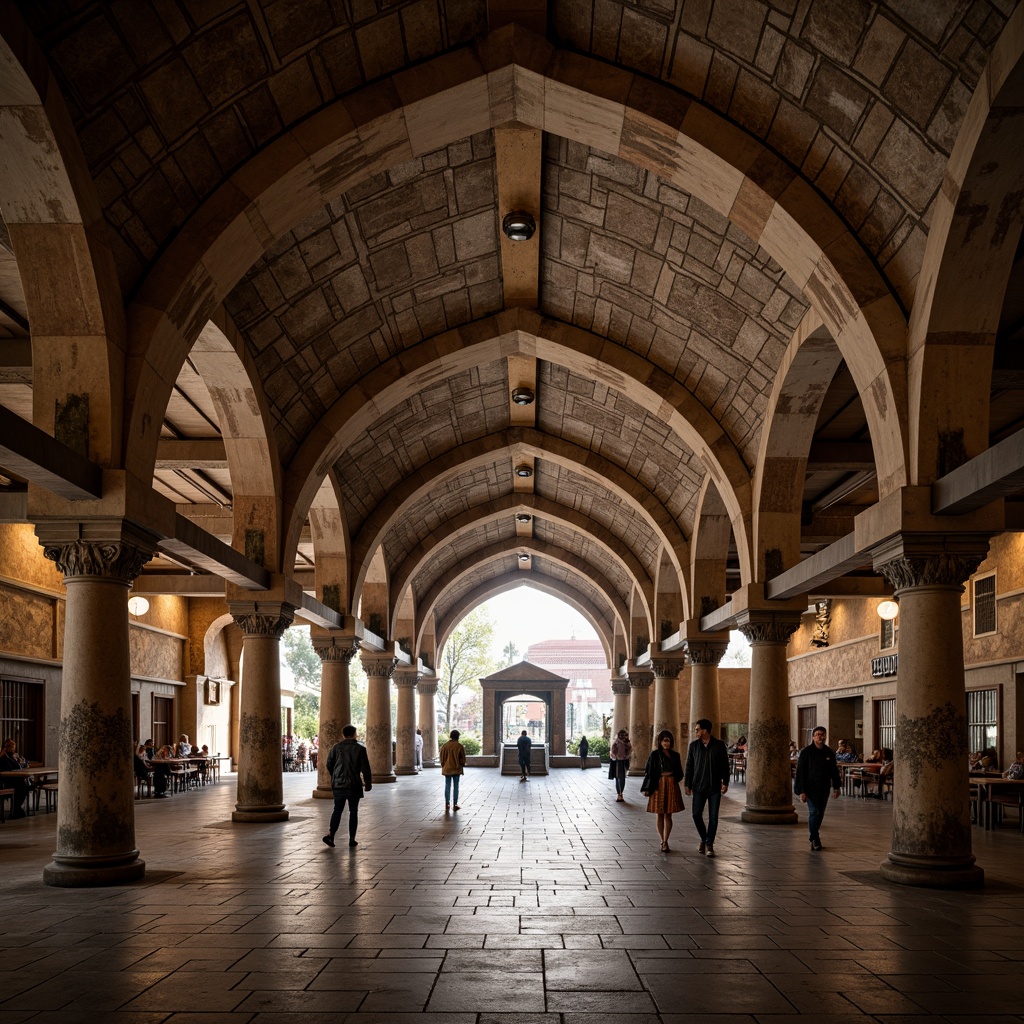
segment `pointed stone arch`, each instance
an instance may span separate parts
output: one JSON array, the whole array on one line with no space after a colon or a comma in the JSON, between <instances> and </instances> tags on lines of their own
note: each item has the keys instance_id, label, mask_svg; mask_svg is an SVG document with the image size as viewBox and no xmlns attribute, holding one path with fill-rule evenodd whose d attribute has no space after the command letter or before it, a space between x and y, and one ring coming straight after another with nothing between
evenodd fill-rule
<instances>
[{"instance_id":1,"label":"pointed stone arch","mask_svg":"<svg viewBox=\"0 0 1024 1024\"><path fill-rule=\"evenodd\" d=\"M921 269L921 280L910 323L908 344L910 483L926 485L988 448L992 353L1007 283L1024 222L1024 7L1018 5L995 45L986 69L973 95L946 169L942 188L937 196Z\"/></svg>"}]
</instances>

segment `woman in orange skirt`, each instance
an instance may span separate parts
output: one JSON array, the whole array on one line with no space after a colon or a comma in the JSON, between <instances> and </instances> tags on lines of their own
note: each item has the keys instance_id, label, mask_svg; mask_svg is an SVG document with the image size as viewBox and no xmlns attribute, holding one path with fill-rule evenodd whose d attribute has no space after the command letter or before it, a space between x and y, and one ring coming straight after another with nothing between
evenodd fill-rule
<instances>
[{"instance_id":1,"label":"woman in orange skirt","mask_svg":"<svg viewBox=\"0 0 1024 1024\"><path fill-rule=\"evenodd\" d=\"M646 767L641 792L648 796L647 812L657 814L657 825L663 853L669 851L668 841L672 828L672 814L684 810L684 805L679 784L685 774L679 753L675 751L673 733L664 729L657 737L655 748L650 755Z\"/></svg>"}]
</instances>

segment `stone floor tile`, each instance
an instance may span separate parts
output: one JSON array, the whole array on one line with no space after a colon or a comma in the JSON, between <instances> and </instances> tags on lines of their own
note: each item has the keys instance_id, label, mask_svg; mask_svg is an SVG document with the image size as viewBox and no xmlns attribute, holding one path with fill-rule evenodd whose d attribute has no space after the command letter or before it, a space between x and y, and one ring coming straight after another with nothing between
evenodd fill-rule
<instances>
[{"instance_id":1,"label":"stone floor tile","mask_svg":"<svg viewBox=\"0 0 1024 1024\"><path fill-rule=\"evenodd\" d=\"M890 846L892 804L844 799L829 805L829 835L856 835L856 842L810 859L803 831L742 825L742 786L722 821L716 862L696 857L689 828L680 820L670 856L657 853L651 820L638 805L616 805L595 773L556 773L531 785L530 799L496 773L471 768L473 812L445 817L433 808L437 782L410 776L366 803L357 852L327 850L321 843L326 808L310 797L309 777L284 776L288 822L240 827L229 821L236 795L229 775L223 783L173 801L136 801L136 839L148 866L142 882L98 890L48 890L40 872L53 852L55 814L0 827L0 922L0 1022L8 1023L254 1024L308 1024L310 1016L354 1024L485 1024L605 1024L610 1006L641 1024L700 1024L785 1024L834 1016L845 1024L1020 1024L1024 920L1024 879L1019 833L974 831L975 852L991 884L979 892L924 891L888 885L876 873Z\"/></svg>"}]
</instances>

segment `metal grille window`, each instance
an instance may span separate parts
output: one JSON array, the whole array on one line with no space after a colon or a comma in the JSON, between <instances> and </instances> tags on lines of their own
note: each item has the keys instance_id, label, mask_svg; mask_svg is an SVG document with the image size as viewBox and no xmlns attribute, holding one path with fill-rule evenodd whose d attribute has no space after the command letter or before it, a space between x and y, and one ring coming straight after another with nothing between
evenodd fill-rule
<instances>
[{"instance_id":1,"label":"metal grille window","mask_svg":"<svg viewBox=\"0 0 1024 1024\"><path fill-rule=\"evenodd\" d=\"M18 754L30 761L42 761L44 752L45 701L45 688L42 680L13 679L9 678L0 681L0 742L12 737L16 742Z\"/></svg>"},{"instance_id":2,"label":"metal grille window","mask_svg":"<svg viewBox=\"0 0 1024 1024\"><path fill-rule=\"evenodd\" d=\"M976 578L973 583L973 602L974 636L978 636L995 633L997 628L996 617L996 577L994 573L984 577Z\"/></svg>"},{"instance_id":3,"label":"metal grille window","mask_svg":"<svg viewBox=\"0 0 1024 1024\"><path fill-rule=\"evenodd\" d=\"M881 620L880 641L880 650L886 650L895 647L895 620L886 620Z\"/></svg>"},{"instance_id":4,"label":"metal grille window","mask_svg":"<svg viewBox=\"0 0 1024 1024\"><path fill-rule=\"evenodd\" d=\"M991 747L998 748L998 691L995 689L967 691L968 747L972 751L981 751Z\"/></svg>"},{"instance_id":5,"label":"metal grille window","mask_svg":"<svg viewBox=\"0 0 1024 1024\"><path fill-rule=\"evenodd\" d=\"M894 750L896 737L896 698L891 698L875 701L876 713L876 730L879 747L884 750Z\"/></svg>"}]
</instances>

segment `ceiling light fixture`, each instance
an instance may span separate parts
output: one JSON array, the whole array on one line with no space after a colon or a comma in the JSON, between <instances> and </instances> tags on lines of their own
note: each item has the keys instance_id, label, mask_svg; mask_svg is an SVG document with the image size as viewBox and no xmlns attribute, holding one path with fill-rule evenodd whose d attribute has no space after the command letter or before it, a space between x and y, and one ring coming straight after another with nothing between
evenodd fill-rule
<instances>
[{"instance_id":1,"label":"ceiling light fixture","mask_svg":"<svg viewBox=\"0 0 1024 1024\"><path fill-rule=\"evenodd\" d=\"M894 600L885 600L878 605L876 611L880 618L887 621L891 621L897 617L899 612L899 604Z\"/></svg>"},{"instance_id":2,"label":"ceiling light fixture","mask_svg":"<svg viewBox=\"0 0 1024 1024\"><path fill-rule=\"evenodd\" d=\"M524 513L520 513L516 515L516 522L521 524L525 524L530 522L532 518L531 514Z\"/></svg>"},{"instance_id":3,"label":"ceiling light fixture","mask_svg":"<svg viewBox=\"0 0 1024 1024\"><path fill-rule=\"evenodd\" d=\"M511 395L512 401L519 406L528 406L534 403L535 397L534 391L528 387L517 387L512 390Z\"/></svg>"},{"instance_id":4,"label":"ceiling light fixture","mask_svg":"<svg viewBox=\"0 0 1024 1024\"><path fill-rule=\"evenodd\" d=\"M513 242L527 241L534 235L536 228L535 218L529 213L524 211L513 211L504 216L502 223L502 231Z\"/></svg>"},{"instance_id":5,"label":"ceiling light fixture","mask_svg":"<svg viewBox=\"0 0 1024 1024\"><path fill-rule=\"evenodd\" d=\"M128 599L128 611L132 616L137 617L146 614L150 607L150 603L146 598L139 596L133 596Z\"/></svg>"},{"instance_id":6,"label":"ceiling light fixture","mask_svg":"<svg viewBox=\"0 0 1024 1024\"><path fill-rule=\"evenodd\" d=\"M521 464L515 467L515 473L517 477L524 478L530 478L533 474L533 470L528 464Z\"/></svg>"},{"instance_id":7,"label":"ceiling light fixture","mask_svg":"<svg viewBox=\"0 0 1024 1024\"><path fill-rule=\"evenodd\" d=\"M529 561L531 556L527 553L520 553L518 556L520 562L525 562Z\"/></svg>"}]
</instances>

